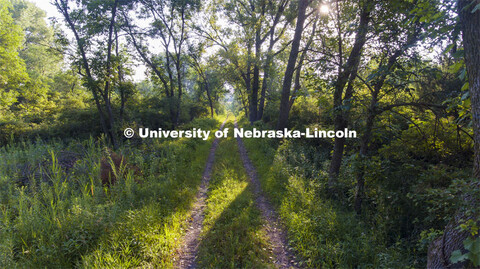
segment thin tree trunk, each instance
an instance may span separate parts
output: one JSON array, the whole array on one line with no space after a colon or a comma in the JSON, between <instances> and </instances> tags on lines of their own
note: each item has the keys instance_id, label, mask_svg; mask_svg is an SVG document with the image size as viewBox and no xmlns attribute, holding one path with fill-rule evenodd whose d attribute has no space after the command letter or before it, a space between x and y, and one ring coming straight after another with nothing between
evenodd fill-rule
<instances>
[{"instance_id":1,"label":"thin tree trunk","mask_svg":"<svg viewBox=\"0 0 480 269\"><path fill-rule=\"evenodd\" d=\"M255 43L255 57L253 71L253 77L251 93L251 101L250 118L249 116L250 122L253 122L257 120L258 99L258 95L260 83L260 70L259 65L261 49L260 34L259 30L258 28L256 32Z\"/></svg>"},{"instance_id":2,"label":"thin tree trunk","mask_svg":"<svg viewBox=\"0 0 480 269\"><path fill-rule=\"evenodd\" d=\"M252 45L250 41L248 41L247 48L247 71L245 75L243 77L245 82L247 93L248 106L249 114L245 115L249 118L250 123L253 123L251 115L252 115L252 111L256 109L252 107L255 105L252 99L252 90L251 65L252 65L251 61L252 49Z\"/></svg>"},{"instance_id":3,"label":"thin tree trunk","mask_svg":"<svg viewBox=\"0 0 480 269\"><path fill-rule=\"evenodd\" d=\"M205 81L205 85L208 99L211 113L211 117L213 120L214 116L214 109L212 99L210 92L209 86L208 85L208 81Z\"/></svg>"},{"instance_id":4,"label":"thin tree trunk","mask_svg":"<svg viewBox=\"0 0 480 269\"><path fill-rule=\"evenodd\" d=\"M414 45L418 40L418 28L415 28L411 34L410 33L406 41L401 48L396 51L389 57L384 70L379 79L375 84L371 93L372 96L368 110L365 131L361 138L360 151L360 158L363 160L357 173L357 182L354 208L357 214L361 214L361 208L363 200L365 196L365 181L364 176L365 172L364 161L368 160L369 156L369 145L375 121L375 117L383 111L377 111L376 107L377 107L379 99L378 97L388 75L392 70L397 62L398 58L410 47ZM415 25L416 27L420 25Z\"/></svg>"},{"instance_id":5,"label":"thin tree trunk","mask_svg":"<svg viewBox=\"0 0 480 269\"><path fill-rule=\"evenodd\" d=\"M124 121L123 120L125 106L126 100L126 94L125 89L123 84L124 82L124 78L121 64L118 64L117 70L120 87L119 87L121 103L120 110L120 122ZM115 31L115 49L116 57L118 58L120 57L119 52L119 48L118 33L116 28Z\"/></svg>"},{"instance_id":6,"label":"thin tree trunk","mask_svg":"<svg viewBox=\"0 0 480 269\"><path fill-rule=\"evenodd\" d=\"M111 19L109 27L108 38L107 52L106 67L106 79L105 86L103 94L108 117L108 135L111 141L114 148L116 148L116 144L113 132L114 126L114 118L111 106L111 71L112 73L111 66L111 61L113 42L113 37L116 18L118 2L118 0L115 0L112 11Z\"/></svg>"},{"instance_id":7,"label":"thin tree trunk","mask_svg":"<svg viewBox=\"0 0 480 269\"><path fill-rule=\"evenodd\" d=\"M271 47L269 45L269 49L267 53L266 61L264 67L264 75L262 83L262 87L261 92L259 104L257 115L257 120L261 120L263 118L264 110L265 105L266 91L268 84L271 61L272 61L273 57L271 54Z\"/></svg>"},{"instance_id":8,"label":"thin tree trunk","mask_svg":"<svg viewBox=\"0 0 480 269\"><path fill-rule=\"evenodd\" d=\"M304 24L306 17L306 10L308 6L310 1L306 0L299 0L298 13L295 31L291 49L285 73L284 78L282 89L282 93L280 107L279 117L277 127L280 130L286 128L288 123L290 94L291 85L297 59L299 51L300 43L302 35L304 28Z\"/></svg>"},{"instance_id":9,"label":"thin tree trunk","mask_svg":"<svg viewBox=\"0 0 480 269\"><path fill-rule=\"evenodd\" d=\"M247 102L249 100L246 101L242 92L240 88L239 90L240 96L244 110L245 110L245 115L249 115L249 112Z\"/></svg>"},{"instance_id":10,"label":"thin tree trunk","mask_svg":"<svg viewBox=\"0 0 480 269\"><path fill-rule=\"evenodd\" d=\"M372 95L372 97L367 117L366 126L365 131L361 139L360 154L361 162L359 170L357 173L356 193L355 195L354 208L357 214L361 214L361 209L363 200L365 196L365 192L364 187L365 183L364 174L365 173L364 162L366 160L368 152L368 148L371 138L374 123L375 115L376 117L375 107L378 101L378 91L375 91Z\"/></svg>"}]
</instances>

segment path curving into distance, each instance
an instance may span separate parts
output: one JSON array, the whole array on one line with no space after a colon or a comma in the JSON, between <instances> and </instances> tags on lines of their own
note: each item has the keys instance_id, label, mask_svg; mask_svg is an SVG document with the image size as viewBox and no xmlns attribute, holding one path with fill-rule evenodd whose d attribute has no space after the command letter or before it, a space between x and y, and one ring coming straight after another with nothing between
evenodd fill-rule
<instances>
[{"instance_id":1,"label":"path curving into distance","mask_svg":"<svg viewBox=\"0 0 480 269\"><path fill-rule=\"evenodd\" d=\"M202 230L204 215L205 201L207 197L207 192L209 183L211 176L213 164L214 164L215 152L219 142L219 138L215 138L212 144L202 177L202 180L199 191L197 193L190 217L187 231L183 239L183 245L179 252L178 259L175 264L175 268L188 269L192 269L196 268L196 260L198 249L200 242L199 238ZM222 131L226 123L227 119L225 119L220 128Z\"/></svg>"},{"instance_id":2,"label":"path curving into distance","mask_svg":"<svg viewBox=\"0 0 480 269\"><path fill-rule=\"evenodd\" d=\"M262 192L260 183L257 177L256 169L250 160L242 139L237 136L237 141L239 150L244 167L251 181L257 206L261 212L265 225L265 231L273 248L273 252L275 256L275 265L279 268L299 268L297 265L297 260L291 251L289 250L286 238L286 233L279 221L278 216L271 205L265 197ZM235 128L238 128L237 120L235 118Z\"/></svg>"}]
</instances>

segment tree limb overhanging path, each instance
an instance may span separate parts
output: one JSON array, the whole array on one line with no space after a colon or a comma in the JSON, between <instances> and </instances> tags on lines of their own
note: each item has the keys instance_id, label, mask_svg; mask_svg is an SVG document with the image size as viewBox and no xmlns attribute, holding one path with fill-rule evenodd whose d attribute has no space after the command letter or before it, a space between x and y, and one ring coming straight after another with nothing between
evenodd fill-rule
<instances>
[{"instance_id":1,"label":"tree limb overhanging path","mask_svg":"<svg viewBox=\"0 0 480 269\"><path fill-rule=\"evenodd\" d=\"M208 187L212 172L215 156L215 152L219 142L219 138L215 138L210 149L210 151L202 177L202 180L199 191L198 191L193 205L192 212L189 219L190 221L189 227L183 239L184 240L182 248L179 254L179 258L176 264L176 268L189 269L196 268L196 261L198 249L200 242L199 237L202 229L204 217L205 199L206 201ZM226 123L228 118L228 116L219 128L222 130Z\"/></svg>"},{"instance_id":2,"label":"tree limb overhanging path","mask_svg":"<svg viewBox=\"0 0 480 269\"><path fill-rule=\"evenodd\" d=\"M237 138L239 154L246 172L250 181L251 190L255 198L255 203L261 214L263 222L263 228L270 244L274 255L272 261L277 268L297 268L297 260L289 249L286 238L286 233L281 225L278 217L271 205L263 195L260 184L258 180L255 168L249 158L245 147L241 138ZM188 229L183 239L183 243L179 252L178 258L175 262L175 268L190 269L197 268L198 262L198 252L201 241L202 241L201 234L205 217L205 211L208 195L209 185L215 160L215 153L220 140L216 138L211 146L210 151L203 174L200 188L196 196L189 219ZM220 130L224 129L227 119L221 125ZM235 119L235 128L239 127Z\"/></svg>"}]
</instances>

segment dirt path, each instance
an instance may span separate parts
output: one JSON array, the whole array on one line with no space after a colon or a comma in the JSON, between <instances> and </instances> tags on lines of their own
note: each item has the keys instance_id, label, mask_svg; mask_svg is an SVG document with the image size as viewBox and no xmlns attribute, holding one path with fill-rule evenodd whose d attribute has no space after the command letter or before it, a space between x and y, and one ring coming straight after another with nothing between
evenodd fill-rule
<instances>
[{"instance_id":1,"label":"dirt path","mask_svg":"<svg viewBox=\"0 0 480 269\"><path fill-rule=\"evenodd\" d=\"M278 217L271 205L263 195L262 192L260 183L258 180L255 168L249 158L245 147L241 138L237 137L238 146L242 161L253 186L253 191L256 198L256 202L259 209L261 211L262 217L265 223L265 229L270 242L273 248L273 252L275 256L275 264L280 268L298 268L296 259L292 252L289 250L285 232L279 221ZM235 118L235 128L239 127Z\"/></svg>"},{"instance_id":2,"label":"dirt path","mask_svg":"<svg viewBox=\"0 0 480 269\"><path fill-rule=\"evenodd\" d=\"M201 185L194 202L191 215L189 219L188 229L183 239L183 245L179 252L179 257L175 264L175 268L188 269L196 268L196 258L200 241L199 240L199 236L201 232L204 218L204 210L208 187L214 162L215 152L219 142L218 138L215 138L211 147L210 151L202 177ZM222 130L227 120L225 119L220 128Z\"/></svg>"}]
</instances>

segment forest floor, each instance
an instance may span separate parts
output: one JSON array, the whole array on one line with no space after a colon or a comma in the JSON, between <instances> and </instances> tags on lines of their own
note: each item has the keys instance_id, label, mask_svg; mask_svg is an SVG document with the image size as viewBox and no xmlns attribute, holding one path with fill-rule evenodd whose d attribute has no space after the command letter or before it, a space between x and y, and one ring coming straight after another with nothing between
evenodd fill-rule
<instances>
[{"instance_id":1,"label":"forest floor","mask_svg":"<svg viewBox=\"0 0 480 269\"><path fill-rule=\"evenodd\" d=\"M175 264L177 268L246 268L298 268L298 264L296 259L287 243L285 229L280 223L277 214L262 192L255 168L251 161L241 138L237 138L236 144L234 138L230 137L221 140L215 139L211 147L202 178L202 182L192 207L185 234ZM229 120L227 125L232 127L233 123ZM227 120L219 128L223 129ZM239 126L235 120L235 127Z\"/></svg>"}]
</instances>

